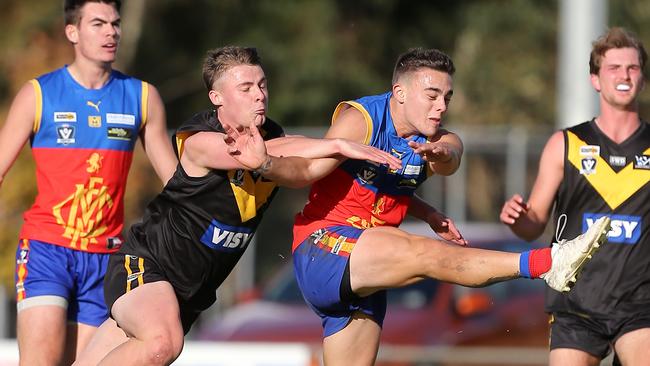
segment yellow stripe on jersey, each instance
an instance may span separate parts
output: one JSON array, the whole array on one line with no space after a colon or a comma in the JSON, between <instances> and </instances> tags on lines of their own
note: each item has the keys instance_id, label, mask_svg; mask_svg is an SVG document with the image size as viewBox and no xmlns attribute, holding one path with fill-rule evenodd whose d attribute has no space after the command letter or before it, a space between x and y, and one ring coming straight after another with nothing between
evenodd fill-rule
<instances>
[{"instance_id":1,"label":"yellow stripe on jersey","mask_svg":"<svg viewBox=\"0 0 650 366\"><path fill-rule=\"evenodd\" d=\"M261 177L255 182L250 172L243 170L229 170L228 175L230 183L240 214L242 224L256 216L258 208L262 206L268 199L277 185L271 181L265 181Z\"/></svg>"},{"instance_id":2,"label":"yellow stripe on jersey","mask_svg":"<svg viewBox=\"0 0 650 366\"><path fill-rule=\"evenodd\" d=\"M40 125L42 117L42 91L39 83L35 78L30 81L34 89L35 95L35 111L33 128L33 132L36 133L40 129Z\"/></svg>"},{"instance_id":3,"label":"yellow stripe on jersey","mask_svg":"<svg viewBox=\"0 0 650 366\"><path fill-rule=\"evenodd\" d=\"M592 174L585 174L584 177L592 186L609 206L613 210L630 198L650 180L650 170L636 169L633 168L633 162L630 163L617 173L616 173L602 157L598 156L593 156L596 160L596 172ZM568 144L568 159L579 171L582 167L582 159L586 157L580 154L580 146L584 146L589 145L571 132L567 130ZM644 151L644 155L650 153L650 147Z\"/></svg>"},{"instance_id":4,"label":"yellow stripe on jersey","mask_svg":"<svg viewBox=\"0 0 650 366\"><path fill-rule=\"evenodd\" d=\"M369 145L370 141L372 135L373 129L372 119L369 114L364 107L360 103L353 101L345 101L339 103L335 109L332 118L332 123L335 121L339 114L343 111L345 106L350 106L360 111L362 114L366 123L367 127L366 135L364 139L363 144Z\"/></svg>"},{"instance_id":5,"label":"yellow stripe on jersey","mask_svg":"<svg viewBox=\"0 0 650 366\"><path fill-rule=\"evenodd\" d=\"M184 142L187 138L195 133L197 133L193 131L189 131L191 132L178 132L176 135L176 145L178 153L178 155L179 161L184 149Z\"/></svg>"},{"instance_id":6,"label":"yellow stripe on jersey","mask_svg":"<svg viewBox=\"0 0 650 366\"><path fill-rule=\"evenodd\" d=\"M150 85L146 82L142 81L141 84L142 84L141 103L141 122L140 129L141 131L144 127L148 119L148 98L149 90L148 85Z\"/></svg>"},{"instance_id":7,"label":"yellow stripe on jersey","mask_svg":"<svg viewBox=\"0 0 650 366\"><path fill-rule=\"evenodd\" d=\"M129 255L124 255L125 260L124 265L127 273L126 282L126 293L137 287L143 285L144 281L143 282L144 268L144 259L140 257L133 257ZM132 279L133 272L131 269L131 261L133 258L137 258L137 263L138 273L136 273L136 277ZM137 286L132 286L133 280L137 279Z\"/></svg>"}]
</instances>

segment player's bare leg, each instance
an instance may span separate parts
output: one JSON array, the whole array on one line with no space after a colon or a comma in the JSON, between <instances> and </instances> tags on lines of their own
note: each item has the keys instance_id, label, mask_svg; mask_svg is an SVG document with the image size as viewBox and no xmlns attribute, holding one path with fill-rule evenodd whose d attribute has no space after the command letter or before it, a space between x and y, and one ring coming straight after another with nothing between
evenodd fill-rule
<instances>
[{"instance_id":1,"label":"player's bare leg","mask_svg":"<svg viewBox=\"0 0 650 366\"><path fill-rule=\"evenodd\" d=\"M621 336L615 343L615 349L620 360L623 365L630 366L647 365L650 359L650 328L644 328L629 332Z\"/></svg>"},{"instance_id":2,"label":"player's bare leg","mask_svg":"<svg viewBox=\"0 0 650 366\"><path fill-rule=\"evenodd\" d=\"M56 305L39 305L19 310L17 317L17 335L20 359L19 365L23 366L34 365L62 365L66 338L67 308ZM39 298L31 298L23 301L34 301ZM61 298L63 303L66 301Z\"/></svg>"}]
</instances>

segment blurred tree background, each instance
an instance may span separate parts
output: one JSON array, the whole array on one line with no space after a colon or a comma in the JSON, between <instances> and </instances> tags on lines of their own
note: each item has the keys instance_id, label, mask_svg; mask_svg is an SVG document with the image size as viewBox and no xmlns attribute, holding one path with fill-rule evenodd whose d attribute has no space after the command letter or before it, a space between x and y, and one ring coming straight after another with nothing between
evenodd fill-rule
<instances>
[{"instance_id":1,"label":"blurred tree background","mask_svg":"<svg viewBox=\"0 0 650 366\"><path fill-rule=\"evenodd\" d=\"M257 47L262 55L270 91L270 116L290 129L301 126L326 126L338 101L389 90L394 60L409 47L434 47L449 53L456 63L455 91L447 121L449 128L479 126L544 126L550 131L555 120L558 2L542 0L473 0L439 1L362 0L353 2L338 0L192 0L125 0L122 8L123 38L116 68L157 85L166 104L169 128L173 128L197 111L211 107L201 79L202 58L208 49L230 44ZM14 94L27 80L72 61L72 50L63 36L62 1L20 0L1 0L0 7L0 119L3 123ZM6 177L0 192L0 282L13 288L14 252L23 212L31 204L36 193L31 155L27 146ZM258 277L263 277L289 258L292 215L302 208L307 191L282 191L257 234ZM141 150L136 155L127 190L127 224L138 220L146 204L160 188ZM641 26L650 22L650 3L643 0L609 1L609 25L627 26L650 45L650 28ZM496 221L498 212L495 204L476 210L475 219ZM642 115L650 116L648 97L646 92L642 98ZM483 173L482 183L491 179L489 167L475 170ZM494 185L503 185L496 179Z\"/></svg>"}]
</instances>

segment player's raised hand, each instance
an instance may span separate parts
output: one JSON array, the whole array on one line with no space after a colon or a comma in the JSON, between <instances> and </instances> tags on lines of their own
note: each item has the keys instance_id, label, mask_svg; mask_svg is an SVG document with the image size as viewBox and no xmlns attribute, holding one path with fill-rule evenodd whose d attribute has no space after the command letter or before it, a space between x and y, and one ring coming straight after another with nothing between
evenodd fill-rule
<instances>
[{"instance_id":1,"label":"player's raised hand","mask_svg":"<svg viewBox=\"0 0 650 366\"><path fill-rule=\"evenodd\" d=\"M501 211L500 216L500 221L507 225L513 225L521 217L527 213L530 208L530 204L523 199L519 194L515 194L508 200L504 204Z\"/></svg>"},{"instance_id":2,"label":"player's raised hand","mask_svg":"<svg viewBox=\"0 0 650 366\"><path fill-rule=\"evenodd\" d=\"M261 167L269 158L267 152L265 143L256 126L252 125L248 128L235 129L230 127L224 126L225 133L224 141L228 146L228 153L248 170L255 170Z\"/></svg>"},{"instance_id":3,"label":"player's raised hand","mask_svg":"<svg viewBox=\"0 0 650 366\"><path fill-rule=\"evenodd\" d=\"M420 143L413 141L409 141L408 143L410 147L426 161L431 162L446 162L450 161L453 157L454 151L447 143L438 143L434 142Z\"/></svg>"},{"instance_id":4,"label":"player's raised hand","mask_svg":"<svg viewBox=\"0 0 650 366\"><path fill-rule=\"evenodd\" d=\"M436 212L431 214L430 214L427 220L430 226L434 232L443 239L459 245L464 246L468 245L467 241L462 235L452 219L440 212Z\"/></svg>"}]
</instances>

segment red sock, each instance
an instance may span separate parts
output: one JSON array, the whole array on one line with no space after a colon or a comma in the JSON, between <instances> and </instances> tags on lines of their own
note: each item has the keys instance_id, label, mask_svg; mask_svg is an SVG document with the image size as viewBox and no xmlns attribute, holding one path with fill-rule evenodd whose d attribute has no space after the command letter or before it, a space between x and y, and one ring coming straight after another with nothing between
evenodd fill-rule
<instances>
[{"instance_id":1,"label":"red sock","mask_svg":"<svg viewBox=\"0 0 650 366\"><path fill-rule=\"evenodd\" d=\"M549 246L548 248L536 249L530 251L529 260L529 272L531 278L539 278L539 276L549 271L552 265L551 249Z\"/></svg>"}]
</instances>

